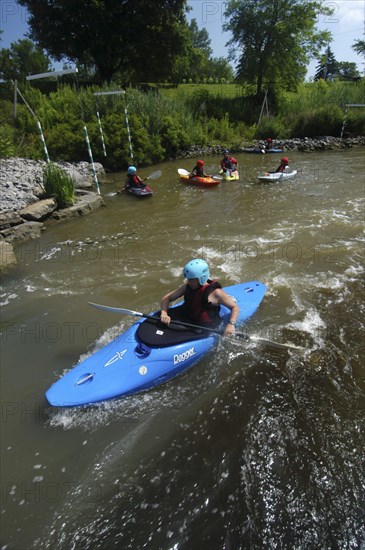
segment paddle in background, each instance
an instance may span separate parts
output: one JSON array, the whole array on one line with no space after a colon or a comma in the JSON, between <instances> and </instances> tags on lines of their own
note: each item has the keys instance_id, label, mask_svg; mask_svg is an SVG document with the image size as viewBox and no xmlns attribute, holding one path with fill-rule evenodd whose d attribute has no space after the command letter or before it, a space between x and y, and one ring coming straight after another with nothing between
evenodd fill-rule
<instances>
[{"instance_id":1,"label":"paddle in background","mask_svg":"<svg viewBox=\"0 0 365 550\"><path fill-rule=\"evenodd\" d=\"M158 179L162 174L162 172L161 170L157 170L149 175L149 176L142 181L146 182L145 181ZM116 192L111 192L104 195L108 197L115 196L123 191L120 191Z\"/></svg>"},{"instance_id":2,"label":"paddle in background","mask_svg":"<svg viewBox=\"0 0 365 550\"><path fill-rule=\"evenodd\" d=\"M190 176L190 172L187 171L187 170L180 168L178 170L178 174L181 176ZM223 177L218 175L213 175L212 178L218 181L223 179Z\"/></svg>"},{"instance_id":3,"label":"paddle in background","mask_svg":"<svg viewBox=\"0 0 365 550\"><path fill-rule=\"evenodd\" d=\"M241 338L263 344L269 345L275 348L284 349L292 349L303 352L304 348L293 344L283 344L252 335L236 331L233 335ZM88 302L88 304L95 308L114 313L130 315L137 317L141 317L149 319L158 320L158 317L150 314L146 314L139 312L123 308L119 308ZM218 334L222 336L222 332L215 329L186 322L174 320L171 320L171 324L189 327L197 329L201 329L207 332Z\"/></svg>"}]
</instances>

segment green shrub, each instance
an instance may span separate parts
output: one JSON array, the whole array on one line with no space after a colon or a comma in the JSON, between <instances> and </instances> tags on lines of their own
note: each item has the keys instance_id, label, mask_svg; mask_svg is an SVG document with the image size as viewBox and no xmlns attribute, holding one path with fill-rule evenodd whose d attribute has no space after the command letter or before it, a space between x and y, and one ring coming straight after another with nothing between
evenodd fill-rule
<instances>
[{"instance_id":1,"label":"green shrub","mask_svg":"<svg viewBox=\"0 0 365 550\"><path fill-rule=\"evenodd\" d=\"M263 117L259 125L256 130L254 137L257 139L264 139L268 137L283 139L291 138L292 132L290 124L288 120L283 121L280 117Z\"/></svg>"},{"instance_id":2,"label":"green shrub","mask_svg":"<svg viewBox=\"0 0 365 550\"><path fill-rule=\"evenodd\" d=\"M8 125L4 125L0 127L0 158L7 158L15 156L14 135L14 131L12 127Z\"/></svg>"},{"instance_id":3,"label":"green shrub","mask_svg":"<svg viewBox=\"0 0 365 550\"><path fill-rule=\"evenodd\" d=\"M359 135L365 135L365 108L361 107L362 108L353 108L349 110L344 130L346 135L348 133Z\"/></svg>"},{"instance_id":4,"label":"green shrub","mask_svg":"<svg viewBox=\"0 0 365 550\"><path fill-rule=\"evenodd\" d=\"M58 166L52 163L48 163L43 171L43 183L47 196L55 199L59 208L63 208L73 204L74 200L74 181L72 177L67 174Z\"/></svg>"},{"instance_id":5,"label":"green shrub","mask_svg":"<svg viewBox=\"0 0 365 550\"><path fill-rule=\"evenodd\" d=\"M328 135L339 137L340 136L344 115L343 110L339 107L335 105L328 105L328 106L305 112L296 117L294 121L293 134L298 138Z\"/></svg>"}]
</instances>

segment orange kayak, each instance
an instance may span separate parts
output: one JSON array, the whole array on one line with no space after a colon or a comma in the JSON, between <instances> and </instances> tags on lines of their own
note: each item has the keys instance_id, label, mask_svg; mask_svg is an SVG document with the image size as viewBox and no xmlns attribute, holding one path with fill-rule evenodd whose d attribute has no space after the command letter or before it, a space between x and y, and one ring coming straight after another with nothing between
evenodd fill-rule
<instances>
[{"instance_id":1,"label":"orange kayak","mask_svg":"<svg viewBox=\"0 0 365 550\"><path fill-rule=\"evenodd\" d=\"M195 177L184 176L186 175L180 175L180 180L184 182L184 183L202 186L208 187L218 185L221 181L220 179L216 179L208 177L208 178L193 176Z\"/></svg>"}]
</instances>

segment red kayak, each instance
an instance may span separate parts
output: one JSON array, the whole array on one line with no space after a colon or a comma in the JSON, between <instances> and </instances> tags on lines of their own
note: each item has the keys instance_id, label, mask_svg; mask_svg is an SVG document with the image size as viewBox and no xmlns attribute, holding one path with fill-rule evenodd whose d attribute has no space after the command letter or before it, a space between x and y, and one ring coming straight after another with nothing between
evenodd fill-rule
<instances>
[{"instance_id":1,"label":"red kayak","mask_svg":"<svg viewBox=\"0 0 365 550\"><path fill-rule=\"evenodd\" d=\"M145 187L130 187L126 189L128 193L138 197L145 197L152 196L153 192L150 186L146 185Z\"/></svg>"}]
</instances>

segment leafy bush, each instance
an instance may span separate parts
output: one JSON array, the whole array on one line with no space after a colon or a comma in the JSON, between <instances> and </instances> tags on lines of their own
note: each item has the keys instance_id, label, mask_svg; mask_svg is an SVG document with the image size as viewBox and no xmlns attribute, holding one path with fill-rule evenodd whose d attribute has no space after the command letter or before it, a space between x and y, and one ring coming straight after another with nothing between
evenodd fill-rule
<instances>
[{"instance_id":1,"label":"leafy bush","mask_svg":"<svg viewBox=\"0 0 365 550\"><path fill-rule=\"evenodd\" d=\"M63 208L73 204L74 200L74 181L72 177L67 174L58 166L52 163L48 163L43 171L43 181L45 190L48 197L52 197L56 200L58 208Z\"/></svg>"},{"instance_id":2,"label":"leafy bush","mask_svg":"<svg viewBox=\"0 0 365 550\"><path fill-rule=\"evenodd\" d=\"M283 139L290 138L292 135L292 131L288 120L284 121L279 117L263 117L259 125L256 129L254 136L257 139L264 139L268 137Z\"/></svg>"},{"instance_id":3,"label":"leafy bush","mask_svg":"<svg viewBox=\"0 0 365 550\"><path fill-rule=\"evenodd\" d=\"M8 125L4 125L0 127L0 158L7 158L11 157L15 155L14 136L14 132L13 128Z\"/></svg>"},{"instance_id":4,"label":"leafy bush","mask_svg":"<svg viewBox=\"0 0 365 550\"><path fill-rule=\"evenodd\" d=\"M329 106L304 112L295 118L293 126L293 134L297 137L312 137L324 135L340 136L344 115L343 111L340 107L333 105L329 105Z\"/></svg>"},{"instance_id":5,"label":"leafy bush","mask_svg":"<svg viewBox=\"0 0 365 550\"><path fill-rule=\"evenodd\" d=\"M348 133L358 135L365 135L365 108L354 108L349 110L348 115L346 122L345 129L345 134Z\"/></svg>"}]
</instances>

